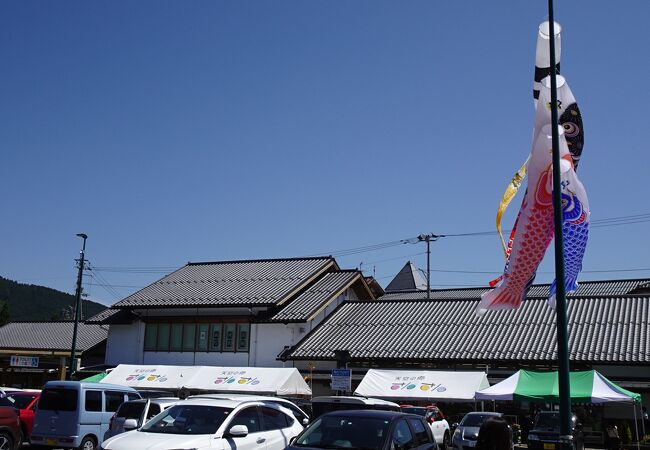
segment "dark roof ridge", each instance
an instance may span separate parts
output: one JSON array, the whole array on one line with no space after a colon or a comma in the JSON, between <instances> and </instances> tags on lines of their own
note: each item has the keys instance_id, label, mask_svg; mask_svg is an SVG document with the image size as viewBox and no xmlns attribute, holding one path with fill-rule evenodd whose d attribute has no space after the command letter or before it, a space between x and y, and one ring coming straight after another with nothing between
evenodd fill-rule
<instances>
[{"instance_id":1,"label":"dark roof ridge","mask_svg":"<svg viewBox=\"0 0 650 450\"><path fill-rule=\"evenodd\" d=\"M379 305L387 303L395 303L399 302L403 303L414 302L430 303L451 302L478 302L480 298L448 298L436 299L418 298L414 299L404 298L388 298L390 299L379 300L376 302L369 302L366 300L348 300L344 303L362 303L366 304L371 303L375 305ZM633 299L650 299L650 294L619 294L617 295L587 295L583 296L569 297L567 301L569 302L573 301L602 300ZM533 300L537 301L549 299L547 297L535 296L523 300L524 302Z\"/></svg>"},{"instance_id":2,"label":"dark roof ridge","mask_svg":"<svg viewBox=\"0 0 650 450\"><path fill-rule=\"evenodd\" d=\"M231 260L219 261L187 262L187 266L202 265L232 264L237 263L246 263L265 262L284 261L317 260L328 260L326 259L333 260L335 259L330 255L325 256L303 257L272 258L254 259Z\"/></svg>"},{"instance_id":3,"label":"dark roof ridge","mask_svg":"<svg viewBox=\"0 0 650 450\"><path fill-rule=\"evenodd\" d=\"M650 277L646 277L644 278L628 278L604 280L579 280L579 284L582 285L588 283L605 283L628 282L640 282L639 287L650 283ZM437 292L461 290L470 290L491 289L495 289L487 285L485 286L463 286L439 288L435 289L430 289L431 292ZM423 291L416 289L408 289L404 290L393 291L386 293L393 295L403 293L417 293ZM531 285L531 287L549 286L552 284L550 283L536 283ZM567 295L571 295L569 292Z\"/></svg>"}]
</instances>

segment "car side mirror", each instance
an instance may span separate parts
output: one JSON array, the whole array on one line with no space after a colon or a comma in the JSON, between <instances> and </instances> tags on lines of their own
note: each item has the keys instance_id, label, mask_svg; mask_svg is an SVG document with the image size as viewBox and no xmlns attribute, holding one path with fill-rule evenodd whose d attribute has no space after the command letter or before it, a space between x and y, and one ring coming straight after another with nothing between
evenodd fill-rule
<instances>
[{"instance_id":1,"label":"car side mirror","mask_svg":"<svg viewBox=\"0 0 650 450\"><path fill-rule=\"evenodd\" d=\"M138 424L136 419L129 418L131 419L126 419L123 426L126 431L132 430L138 428Z\"/></svg>"},{"instance_id":2,"label":"car side mirror","mask_svg":"<svg viewBox=\"0 0 650 450\"><path fill-rule=\"evenodd\" d=\"M310 419L304 418L302 420L302 425L305 426L309 424L309 420Z\"/></svg>"},{"instance_id":3,"label":"car side mirror","mask_svg":"<svg viewBox=\"0 0 650 450\"><path fill-rule=\"evenodd\" d=\"M249 433L248 429L246 425L236 425L232 427L231 427L229 431L228 430L228 435L235 438L238 437L244 437L248 435Z\"/></svg>"}]
</instances>

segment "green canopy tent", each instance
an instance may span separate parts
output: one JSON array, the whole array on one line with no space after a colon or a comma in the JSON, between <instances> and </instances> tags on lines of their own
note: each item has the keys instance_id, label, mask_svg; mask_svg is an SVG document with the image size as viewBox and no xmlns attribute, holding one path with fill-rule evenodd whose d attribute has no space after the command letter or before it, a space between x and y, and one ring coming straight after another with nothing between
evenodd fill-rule
<instances>
[{"instance_id":1,"label":"green canopy tent","mask_svg":"<svg viewBox=\"0 0 650 450\"><path fill-rule=\"evenodd\" d=\"M476 392L475 400L510 400L557 403L559 402L559 394L558 371L539 372L520 370L508 378L488 388ZM624 402L633 404L636 434L638 443L638 431L636 406L641 400L640 394L632 392L621 387L612 382L595 370L588 371L578 371L570 373L570 394L572 403L587 403L598 404L614 402Z\"/></svg>"},{"instance_id":2,"label":"green canopy tent","mask_svg":"<svg viewBox=\"0 0 650 450\"><path fill-rule=\"evenodd\" d=\"M85 378L79 381L88 382L99 382L103 380L108 374L107 372L102 372L95 375Z\"/></svg>"},{"instance_id":3,"label":"green canopy tent","mask_svg":"<svg viewBox=\"0 0 650 450\"><path fill-rule=\"evenodd\" d=\"M476 392L475 400L516 400L550 402L559 402L558 372L536 372L524 370L520 370L506 379L488 388ZM638 402L641 398L640 394L629 391L613 383L595 370L570 372L571 402L576 403Z\"/></svg>"}]
</instances>

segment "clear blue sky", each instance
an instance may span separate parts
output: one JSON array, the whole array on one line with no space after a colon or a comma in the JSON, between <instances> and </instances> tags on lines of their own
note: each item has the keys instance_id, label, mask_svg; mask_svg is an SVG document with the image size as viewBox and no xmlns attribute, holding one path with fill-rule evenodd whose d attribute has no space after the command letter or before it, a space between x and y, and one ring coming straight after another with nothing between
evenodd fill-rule
<instances>
[{"instance_id":1,"label":"clear blue sky","mask_svg":"<svg viewBox=\"0 0 650 450\"><path fill-rule=\"evenodd\" d=\"M310 255L405 239L426 232L449 234L493 231L496 208L507 181L529 153L533 113L531 90L537 26L546 18L546 1L311 1L65 1L10 1L0 3L0 133L3 212L0 222L0 276L73 292L80 232L88 233L87 257L95 267L141 268L182 266L186 262ZM648 177L650 141L648 71L650 1L642 0L616 2L576 0L556 2L556 19L563 25L562 68L583 111L587 139L578 174L589 192L593 221L646 213L642 223L592 228L582 280L650 277ZM444 238L432 245L432 268L494 274L432 272L432 286L484 285L502 270L503 259L497 235ZM385 286L408 258L424 269L423 244L398 246L336 258L344 268L362 265ZM92 299L110 304L163 275L120 272L100 271L86 288ZM537 281L551 281L553 252L549 249ZM516 199L504 222L510 227L520 202Z\"/></svg>"}]
</instances>

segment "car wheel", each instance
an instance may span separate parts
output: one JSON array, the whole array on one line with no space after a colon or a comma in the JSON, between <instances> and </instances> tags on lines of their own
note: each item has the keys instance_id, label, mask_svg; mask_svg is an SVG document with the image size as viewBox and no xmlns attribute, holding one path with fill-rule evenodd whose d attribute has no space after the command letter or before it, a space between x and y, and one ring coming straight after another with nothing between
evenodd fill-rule
<instances>
[{"instance_id":1,"label":"car wheel","mask_svg":"<svg viewBox=\"0 0 650 450\"><path fill-rule=\"evenodd\" d=\"M450 443L450 436L448 432L445 432L443 439L442 445L442 449L440 450L448 450L451 448Z\"/></svg>"},{"instance_id":2,"label":"car wheel","mask_svg":"<svg viewBox=\"0 0 650 450\"><path fill-rule=\"evenodd\" d=\"M82 441L79 447L79 450L96 450L96 445L95 441L93 437L87 436Z\"/></svg>"},{"instance_id":3,"label":"car wheel","mask_svg":"<svg viewBox=\"0 0 650 450\"><path fill-rule=\"evenodd\" d=\"M13 440L11 436L5 433L0 433L0 450L14 450L14 445Z\"/></svg>"}]
</instances>

